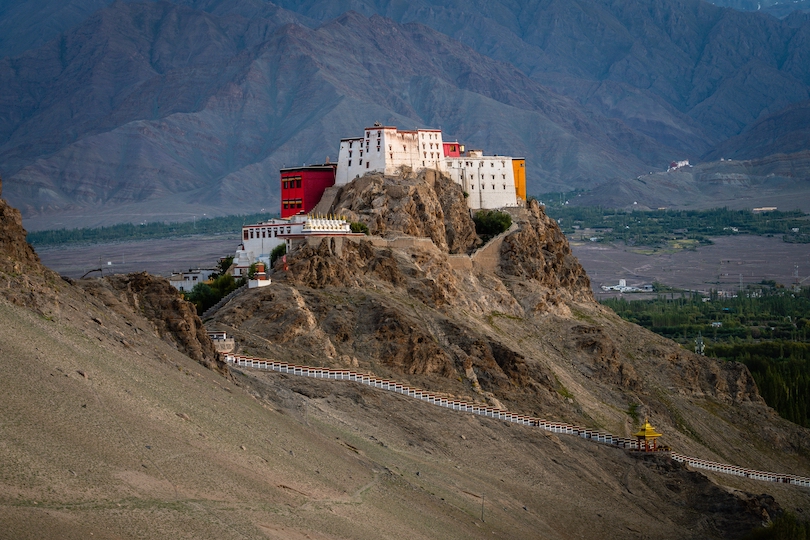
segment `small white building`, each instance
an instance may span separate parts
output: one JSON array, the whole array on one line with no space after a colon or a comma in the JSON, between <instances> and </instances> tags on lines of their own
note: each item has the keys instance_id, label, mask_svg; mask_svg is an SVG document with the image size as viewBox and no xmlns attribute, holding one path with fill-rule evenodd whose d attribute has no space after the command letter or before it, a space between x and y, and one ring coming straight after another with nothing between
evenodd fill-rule
<instances>
[{"instance_id":1,"label":"small white building","mask_svg":"<svg viewBox=\"0 0 810 540\"><path fill-rule=\"evenodd\" d=\"M254 262L261 261L270 266L270 255L274 248L285 243L285 236L290 235L300 234L308 217L301 215L296 215L285 219L273 219L255 224L242 226L242 242L235 254L234 259L233 275L238 278L246 275L250 267Z\"/></svg>"},{"instance_id":2,"label":"small white building","mask_svg":"<svg viewBox=\"0 0 810 540\"><path fill-rule=\"evenodd\" d=\"M216 273L217 269L189 269L189 272L173 272L169 278L170 284L181 292L190 292L196 284L207 281L211 275Z\"/></svg>"}]
</instances>

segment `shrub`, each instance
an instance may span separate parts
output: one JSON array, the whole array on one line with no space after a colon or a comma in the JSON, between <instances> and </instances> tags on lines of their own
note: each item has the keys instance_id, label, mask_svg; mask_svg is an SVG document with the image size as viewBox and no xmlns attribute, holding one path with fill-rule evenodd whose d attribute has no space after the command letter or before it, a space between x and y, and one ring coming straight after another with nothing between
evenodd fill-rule
<instances>
[{"instance_id":1,"label":"shrub","mask_svg":"<svg viewBox=\"0 0 810 540\"><path fill-rule=\"evenodd\" d=\"M350 222L350 228L353 233L363 233L367 235L369 234L369 229L367 225L363 223L357 222Z\"/></svg>"},{"instance_id":2,"label":"shrub","mask_svg":"<svg viewBox=\"0 0 810 540\"><path fill-rule=\"evenodd\" d=\"M508 230L512 223L511 215L505 212L494 210L482 210L477 212L473 218L475 225L477 234L483 238L490 238Z\"/></svg>"}]
</instances>

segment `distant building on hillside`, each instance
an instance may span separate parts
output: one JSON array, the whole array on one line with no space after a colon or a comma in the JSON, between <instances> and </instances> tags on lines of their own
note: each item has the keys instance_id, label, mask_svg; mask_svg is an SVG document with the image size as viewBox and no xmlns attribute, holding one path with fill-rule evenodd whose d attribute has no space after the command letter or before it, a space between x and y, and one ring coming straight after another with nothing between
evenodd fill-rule
<instances>
[{"instance_id":1,"label":"distant building on hillside","mask_svg":"<svg viewBox=\"0 0 810 540\"><path fill-rule=\"evenodd\" d=\"M677 170L684 167L691 167L689 160L683 160L681 161L675 161L671 162L667 171L668 172Z\"/></svg>"},{"instance_id":2,"label":"distant building on hillside","mask_svg":"<svg viewBox=\"0 0 810 540\"><path fill-rule=\"evenodd\" d=\"M173 272L169 279L170 284L178 290L182 292L190 292L197 283L202 283L209 279L211 275L218 271L215 269L189 269L189 272Z\"/></svg>"},{"instance_id":3,"label":"distant building on hillside","mask_svg":"<svg viewBox=\"0 0 810 540\"><path fill-rule=\"evenodd\" d=\"M502 156L485 156L481 150L465 151L465 147L457 142L444 142L441 130L431 129L399 130L395 127L377 125L365 128L363 136L341 139L335 185L345 185L354 179L370 172L376 172L388 175L397 175L404 166L416 171L434 169L449 175L466 192L468 206L472 209L488 209L519 205L518 200L525 201L526 193L525 159Z\"/></svg>"},{"instance_id":4,"label":"distant building on hillside","mask_svg":"<svg viewBox=\"0 0 810 540\"><path fill-rule=\"evenodd\" d=\"M280 169L281 183L281 217L286 218L298 214L307 214L318 204L326 188L330 187L335 184L337 164L326 163L324 164Z\"/></svg>"}]
</instances>

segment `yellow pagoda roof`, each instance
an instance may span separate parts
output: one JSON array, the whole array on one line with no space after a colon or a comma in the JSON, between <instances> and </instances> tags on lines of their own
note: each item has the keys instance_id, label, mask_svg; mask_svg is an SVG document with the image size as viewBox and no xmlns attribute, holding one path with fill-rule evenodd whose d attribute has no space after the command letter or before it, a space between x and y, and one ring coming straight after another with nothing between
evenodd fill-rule
<instances>
[{"instance_id":1,"label":"yellow pagoda roof","mask_svg":"<svg viewBox=\"0 0 810 540\"><path fill-rule=\"evenodd\" d=\"M658 433L652 425L645 419L644 425L638 432L633 435L636 437L642 437L646 439L650 439L662 436L662 434Z\"/></svg>"}]
</instances>

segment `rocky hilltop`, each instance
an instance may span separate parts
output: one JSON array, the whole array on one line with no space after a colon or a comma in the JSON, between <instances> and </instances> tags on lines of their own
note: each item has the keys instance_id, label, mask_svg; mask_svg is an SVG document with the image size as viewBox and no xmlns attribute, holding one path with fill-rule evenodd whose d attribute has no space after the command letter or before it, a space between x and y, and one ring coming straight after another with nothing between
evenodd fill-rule
<instances>
[{"instance_id":1,"label":"rocky hilltop","mask_svg":"<svg viewBox=\"0 0 810 540\"><path fill-rule=\"evenodd\" d=\"M761 460L754 449L744 441L754 432L779 448L779 464L805 468L799 449L810 442L807 431L780 420L763 402L746 367L698 356L616 317L593 300L588 279L556 223L534 201L525 208L511 209L515 226L483 247L463 234L464 243L447 240L472 227L468 211L462 205L449 205L442 196L453 189L441 175L430 173L408 178L362 177L343 187L336 196L330 211L368 224L373 235L359 240L337 242L326 239L305 244L287 256L287 272L277 263L273 287L250 291L228 303L207 324L234 332L244 351L260 356L304 364L352 367L467 399L481 401L544 417L559 418L629 435L636 424L629 412L651 416L677 448L720 459ZM773 439L772 424L788 431Z\"/></svg>"}]
</instances>

